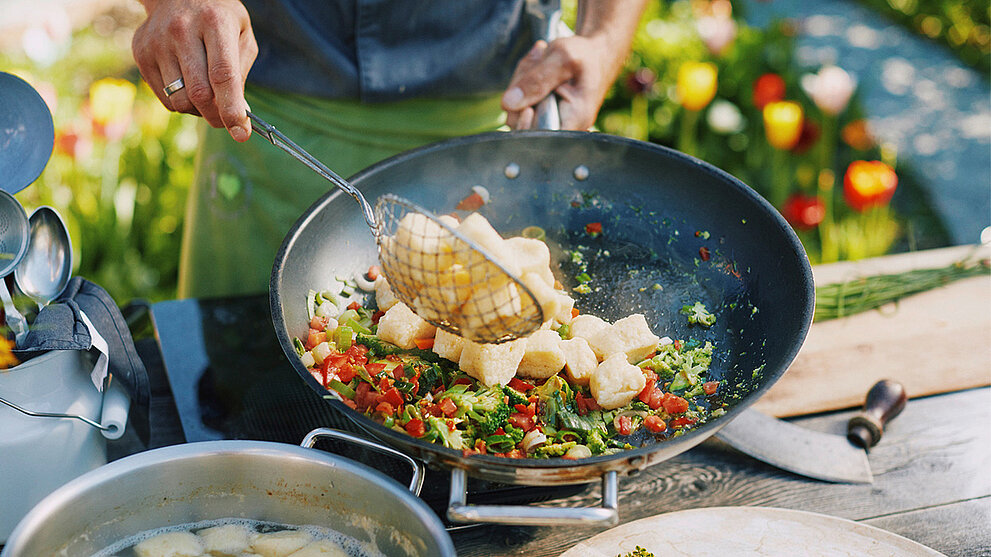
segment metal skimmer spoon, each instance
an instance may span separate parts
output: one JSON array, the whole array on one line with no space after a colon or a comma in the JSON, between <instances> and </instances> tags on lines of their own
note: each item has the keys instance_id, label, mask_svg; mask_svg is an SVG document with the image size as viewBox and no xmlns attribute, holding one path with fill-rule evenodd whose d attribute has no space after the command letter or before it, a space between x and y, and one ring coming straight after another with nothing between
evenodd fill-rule
<instances>
[{"instance_id":1,"label":"metal skimmer spoon","mask_svg":"<svg viewBox=\"0 0 991 557\"><path fill-rule=\"evenodd\" d=\"M328 168L268 123L248 111L254 131L316 172L356 200L362 208L365 220L375 238L383 271L396 297L431 324L478 343L500 343L525 336L538 329L544 320L543 311L530 289L488 251L453 228L456 222L447 221L408 201L392 194L384 195L377 200L374 211L360 191Z\"/></svg>"},{"instance_id":2,"label":"metal skimmer spoon","mask_svg":"<svg viewBox=\"0 0 991 557\"><path fill-rule=\"evenodd\" d=\"M36 302L40 310L50 302L59 296L65 288L71 276L72 252L71 240L66 225L57 211L53 207L43 206L36 209L29 218L30 239L26 255L14 272L15 283L22 292Z\"/></svg>"},{"instance_id":3,"label":"metal skimmer spoon","mask_svg":"<svg viewBox=\"0 0 991 557\"><path fill-rule=\"evenodd\" d=\"M10 194L0 189L0 295L2 299L5 315L6 323L15 334L15 338L18 342L28 333L28 326L25 317L18 311L14 305L4 279L8 275L16 268L23 258L28 248L29 232L27 215L19 202Z\"/></svg>"}]
</instances>

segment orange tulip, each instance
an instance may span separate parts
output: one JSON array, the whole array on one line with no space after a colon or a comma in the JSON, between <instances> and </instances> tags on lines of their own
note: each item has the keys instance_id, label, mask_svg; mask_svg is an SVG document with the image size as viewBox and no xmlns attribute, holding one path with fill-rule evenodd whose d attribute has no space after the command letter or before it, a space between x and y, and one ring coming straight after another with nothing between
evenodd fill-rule
<instances>
[{"instance_id":1,"label":"orange tulip","mask_svg":"<svg viewBox=\"0 0 991 557\"><path fill-rule=\"evenodd\" d=\"M862 212L872 207L883 206L889 202L897 188L898 178L894 170L888 165L880 161L868 161L858 160L850 163L844 177L844 196L848 204L856 211Z\"/></svg>"},{"instance_id":2,"label":"orange tulip","mask_svg":"<svg viewBox=\"0 0 991 557\"><path fill-rule=\"evenodd\" d=\"M677 78L677 91L681 104L686 110L699 111L707 106L714 98L717 88L717 68L713 63L694 62L685 62L679 68Z\"/></svg>"},{"instance_id":3,"label":"orange tulip","mask_svg":"<svg viewBox=\"0 0 991 557\"><path fill-rule=\"evenodd\" d=\"M763 110L763 117L766 137L769 143L777 149L786 150L792 149L797 143L801 135L804 118L803 108L798 103L790 101L780 101L767 104Z\"/></svg>"}]
</instances>

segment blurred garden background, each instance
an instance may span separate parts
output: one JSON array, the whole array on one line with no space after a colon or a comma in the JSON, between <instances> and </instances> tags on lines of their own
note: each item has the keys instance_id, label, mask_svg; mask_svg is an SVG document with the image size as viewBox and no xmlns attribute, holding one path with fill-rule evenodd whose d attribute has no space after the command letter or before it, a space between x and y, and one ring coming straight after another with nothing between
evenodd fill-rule
<instances>
[{"instance_id":1,"label":"blurred garden background","mask_svg":"<svg viewBox=\"0 0 991 557\"><path fill-rule=\"evenodd\" d=\"M659 143L686 151L736 175L774 203L798 231L813 263L864 258L894 252L978 242L981 230L991 222L991 53L990 3L978 0L677 0L651 2L635 40L632 57L607 98L597 124L601 131ZM0 69L22 76L42 94L54 114L56 141L54 154L38 182L16 195L29 211L40 205L53 205L65 216L76 250L75 272L105 287L122 304L137 297L155 301L174 298L186 192L193 174L197 118L168 113L140 79L129 50L133 30L143 20L143 9L134 1L0 0ZM565 2L566 16L573 16L573 0Z\"/></svg>"}]
</instances>

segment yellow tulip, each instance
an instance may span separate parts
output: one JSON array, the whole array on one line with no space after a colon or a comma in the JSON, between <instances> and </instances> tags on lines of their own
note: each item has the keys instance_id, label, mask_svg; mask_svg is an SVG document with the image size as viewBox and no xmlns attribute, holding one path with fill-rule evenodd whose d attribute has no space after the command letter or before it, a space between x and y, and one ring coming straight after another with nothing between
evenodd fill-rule
<instances>
[{"instance_id":1,"label":"yellow tulip","mask_svg":"<svg viewBox=\"0 0 991 557\"><path fill-rule=\"evenodd\" d=\"M798 103L790 101L769 102L763 109L763 119L767 141L775 148L788 151L796 145L800 137L804 118L803 109Z\"/></svg>"},{"instance_id":2,"label":"yellow tulip","mask_svg":"<svg viewBox=\"0 0 991 557\"><path fill-rule=\"evenodd\" d=\"M93 83L90 87L90 105L93 122L101 126L129 121L136 93L136 87L130 82L122 79L110 78L104 78Z\"/></svg>"},{"instance_id":3,"label":"yellow tulip","mask_svg":"<svg viewBox=\"0 0 991 557\"><path fill-rule=\"evenodd\" d=\"M707 106L715 96L717 88L717 68L713 63L692 62L685 62L679 68L677 78L677 91L681 104L686 110L699 111Z\"/></svg>"}]
</instances>

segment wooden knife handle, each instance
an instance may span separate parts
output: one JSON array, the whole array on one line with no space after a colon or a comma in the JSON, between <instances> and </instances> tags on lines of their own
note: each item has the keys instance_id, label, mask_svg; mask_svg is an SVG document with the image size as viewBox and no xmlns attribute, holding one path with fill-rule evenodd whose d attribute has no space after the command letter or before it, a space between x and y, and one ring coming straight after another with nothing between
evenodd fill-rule
<instances>
[{"instance_id":1,"label":"wooden knife handle","mask_svg":"<svg viewBox=\"0 0 991 557\"><path fill-rule=\"evenodd\" d=\"M861 412L851 418L848 424L848 438L852 443L865 449L872 447L879 442L883 434L884 426L904 409L907 401L907 397L904 387L896 381L886 379L878 382L868 392L864 406Z\"/></svg>"}]
</instances>

